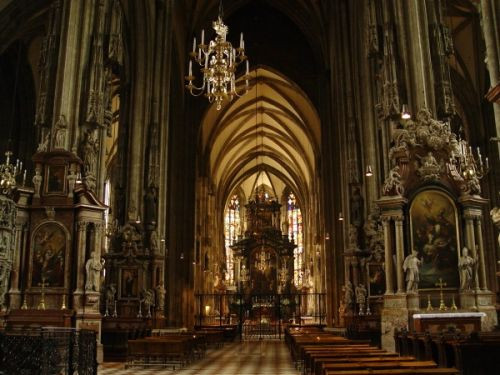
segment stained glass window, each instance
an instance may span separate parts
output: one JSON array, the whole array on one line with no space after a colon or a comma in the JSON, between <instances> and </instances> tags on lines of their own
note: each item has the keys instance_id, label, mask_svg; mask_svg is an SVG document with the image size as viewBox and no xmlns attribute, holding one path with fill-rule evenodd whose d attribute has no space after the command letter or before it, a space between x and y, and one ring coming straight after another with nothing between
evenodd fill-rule
<instances>
[{"instance_id":1,"label":"stained glass window","mask_svg":"<svg viewBox=\"0 0 500 375\"><path fill-rule=\"evenodd\" d=\"M225 248L226 254L226 266L227 270L226 279L226 283L229 285L234 285L234 261L233 252L230 247L237 239L240 232L240 203L238 195L233 195L230 200L225 212L224 223Z\"/></svg>"},{"instance_id":2,"label":"stained glass window","mask_svg":"<svg viewBox=\"0 0 500 375\"><path fill-rule=\"evenodd\" d=\"M297 287L302 286L302 281L303 275L302 271L303 253L303 224L301 211L294 194L290 193L287 198L288 233L289 239L295 243L297 247L294 250L294 282Z\"/></svg>"}]
</instances>

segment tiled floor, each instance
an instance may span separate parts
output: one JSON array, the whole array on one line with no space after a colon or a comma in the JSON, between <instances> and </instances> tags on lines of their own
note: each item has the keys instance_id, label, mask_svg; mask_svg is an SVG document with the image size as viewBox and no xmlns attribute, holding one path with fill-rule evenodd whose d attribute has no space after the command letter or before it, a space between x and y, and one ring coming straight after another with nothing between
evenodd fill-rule
<instances>
[{"instance_id":1,"label":"tiled floor","mask_svg":"<svg viewBox=\"0 0 500 375\"><path fill-rule=\"evenodd\" d=\"M162 374L209 375L209 374L220 375L295 375L300 373L294 367L288 349L283 341L254 341L250 342L236 343L227 344L221 349L208 351L206 357L179 370L145 369L138 367L124 370L124 364L110 363L104 363L98 371L98 375L139 375Z\"/></svg>"}]
</instances>

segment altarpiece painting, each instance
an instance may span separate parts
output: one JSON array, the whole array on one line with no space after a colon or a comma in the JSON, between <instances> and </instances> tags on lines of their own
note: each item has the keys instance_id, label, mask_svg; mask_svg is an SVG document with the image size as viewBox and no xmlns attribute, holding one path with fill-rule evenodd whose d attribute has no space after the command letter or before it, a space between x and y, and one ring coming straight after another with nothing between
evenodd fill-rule
<instances>
[{"instance_id":1,"label":"altarpiece painting","mask_svg":"<svg viewBox=\"0 0 500 375\"><path fill-rule=\"evenodd\" d=\"M67 242L66 233L60 225L53 223L48 223L39 227L33 235L33 242L31 262L31 287L39 287L43 281L48 287L64 287L65 271L65 262Z\"/></svg>"},{"instance_id":2,"label":"altarpiece painting","mask_svg":"<svg viewBox=\"0 0 500 375\"><path fill-rule=\"evenodd\" d=\"M441 277L448 288L458 287L459 279L457 270L459 241L457 212L455 204L446 193L438 190L426 190L417 194L413 200L410 209L411 241L411 250L416 250L421 261L419 289L436 288L436 284Z\"/></svg>"}]
</instances>

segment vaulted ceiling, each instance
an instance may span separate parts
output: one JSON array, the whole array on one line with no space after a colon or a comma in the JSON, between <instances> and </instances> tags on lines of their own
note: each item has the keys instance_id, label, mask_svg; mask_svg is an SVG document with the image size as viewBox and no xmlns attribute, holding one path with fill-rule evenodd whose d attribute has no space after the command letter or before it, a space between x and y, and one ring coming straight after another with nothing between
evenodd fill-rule
<instances>
[{"instance_id":1,"label":"vaulted ceiling","mask_svg":"<svg viewBox=\"0 0 500 375\"><path fill-rule=\"evenodd\" d=\"M310 101L300 88L286 77L268 68L260 66L251 71L250 89L247 94L235 100L218 111L211 105L203 119L201 139L203 154L207 164L208 172L216 188L218 202L223 206L234 189L242 189L247 199L251 196L256 186L264 184L270 188L279 199L285 187L291 188L302 202L306 203L309 194L313 189L320 144L320 121L317 113Z\"/></svg>"}]
</instances>

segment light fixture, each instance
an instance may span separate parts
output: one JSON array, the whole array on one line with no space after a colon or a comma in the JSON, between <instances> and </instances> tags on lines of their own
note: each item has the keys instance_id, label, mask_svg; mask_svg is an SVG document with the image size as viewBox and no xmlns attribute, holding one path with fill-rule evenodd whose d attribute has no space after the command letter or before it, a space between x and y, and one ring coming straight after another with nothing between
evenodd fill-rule
<instances>
[{"instance_id":1,"label":"light fixture","mask_svg":"<svg viewBox=\"0 0 500 375\"><path fill-rule=\"evenodd\" d=\"M211 40L208 44L205 44L205 40L204 29L201 33L201 43L197 45L195 36L193 43L193 48L190 54L189 69L189 75L185 77L187 82L186 87L193 96L199 96L204 93L210 103L215 101L217 110L221 110L222 101L227 100L231 101L234 96L240 97L248 92L249 64L245 51L244 44L243 33L240 34L240 44L238 48L234 48L226 39L228 32L228 27L222 22L223 15L222 0L220 0L218 19L214 21L212 26L216 33L215 40ZM245 86L243 90L238 92L236 86L235 72L240 64L245 61L246 63ZM200 87L196 87L193 83L194 77L192 69L192 59L200 65L203 76L203 82Z\"/></svg>"},{"instance_id":2,"label":"light fixture","mask_svg":"<svg viewBox=\"0 0 500 375\"><path fill-rule=\"evenodd\" d=\"M330 240L330 235L327 231L325 235L325 240Z\"/></svg>"},{"instance_id":3,"label":"light fixture","mask_svg":"<svg viewBox=\"0 0 500 375\"><path fill-rule=\"evenodd\" d=\"M372 167L371 165L367 165L366 169L365 174L366 177L370 177L373 176L373 172Z\"/></svg>"},{"instance_id":4,"label":"light fixture","mask_svg":"<svg viewBox=\"0 0 500 375\"><path fill-rule=\"evenodd\" d=\"M339 212L338 220L341 221L345 220L344 219L342 212Z\"/></svg>"},{"instance_id":5,"label":"light fixture","mask_svg":"<svg viewBox=\"0 0 500 375\"><path fill-rule=\"evenodd\" d=\"M22 162L17 160L16 164L10 164L10 158L12 155L12 151L8 151L5 153L6 159L5 163L0 165L0 187L2 194L6 195L10 195L16 187L16 177L20 174L22 167ZM25 179L25 173L24 175L24 181Z\"/></svg>"},{"instance_id":6,"label":"light fixture","mask_svg":"<svg viewBox=\"0 0 500 375\"><path fill-rule=\"evenodd\" d=\"M407 103L402 105L401 115L401 119L406 120L410 119L411 117L411 115L409 111Z\"/></svg>"}]
</instances>

